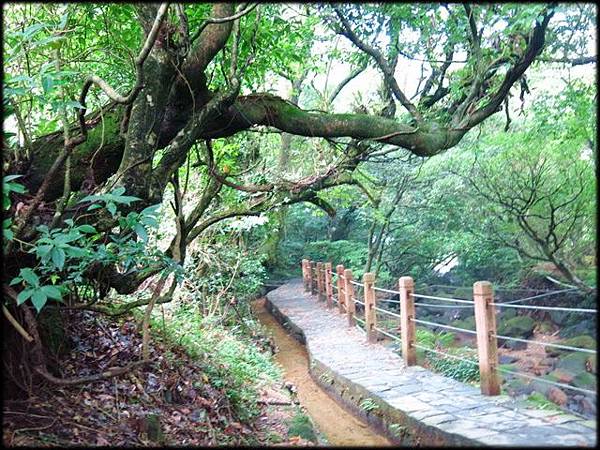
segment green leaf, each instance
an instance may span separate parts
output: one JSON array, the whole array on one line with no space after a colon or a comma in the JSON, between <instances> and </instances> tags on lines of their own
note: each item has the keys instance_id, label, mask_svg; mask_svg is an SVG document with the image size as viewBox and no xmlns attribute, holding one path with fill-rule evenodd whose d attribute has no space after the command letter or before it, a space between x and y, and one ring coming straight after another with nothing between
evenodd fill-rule
<instances>
[{"instance_id":1,"label":"green leaf","mask_svg":"<svg viewBox=\"0 0 600 450\"><path fill-rule=\"evenodd\" d=\"M50 298L58 300L62 300L62 294L59 288L55 286L50 285L46 285L41 287L42 290L47 297Z\"/></svg>"},{"instance_id":2,"label":"green leaf","mask_svg":"<svg viewBox=\"0 0 600 450\"><path fill-rule=\"evenodd\" d=\"M65 259L65 254L63 250L58 248L53 248L51 254L52 261L56 267L60 270L62 270L64 265Z\"/></svg>"},{"instance_id":3,"label":"green leaf","mask_svg":"<svg viewBox=\"0 0 600 450\"><path fill-rule=\"evenodd\" d=\"M38 312L39 313L47 301L47 295L40 289L34 291L31 297L31 300L34 306Z\"/></svg>"},{"instance_id":4,"label":"green leaf","mask_svg":"<svg viewBox=\"0 0 600 450\"><path fill-rule=\"evenodd\" d=\"M106 207L107 209L111 214L114 217L115 214L117 209L115 204L113 203L108 203Z\"/></svg>"},{"instance_id":5,"label":"green leaf","mask_svg":"<svg viewBox=\"0 0 600 450\"><path fill-rule=\"evenodd\" d=\"M85 224L84 225L78 226L77 229L85 233L96 233L96 229L91 225Z\"/></svg>"},{"instance_id":6,"label":"green leaf","mask_svg":"<svg viewBox=\"0 0 600 450\"><path fill-rule=\"evenodd\" d=\"M14 277L9 284L11 286L20 283L22 281L22 277Z\"/></svg>"},{"instance_id":7,"label":"green leaf","mask_svg":"<svg viewBox=\"0 0 600 450\"><path fill-rule=\"evenodd\" d=\"M25 289L18 294L17 299L17 305L20 305L30 298L34 291L33 289Z\"/></svg>"},{"instance_id":8,"label":"green leaf","mask_svg":"<svg viewBox=\"0 0 600 450\"><path fill-rule=\"evenodd\" d=\"M39 278L31 268L24 268L20 270L20 274L19 274L27 283L28 284L34 286L39 286Z\"/></svg>"},{"instance_id":9,"label":"green leaf","mask_svg":"<svg viewBox=\"0 0 600 450\"><path fill-rule=\"evenodd\" d=\"M42 77L42 86L45 94L46 94L50 93L54 85L54 80L52 76L48 75Z\"/></svg>"},{"instance_id":10,"label":"green leaf","mask_svg":"<svg viewBox=\"0 0 600 450\"><path fill-rule=\"evenodd\" d=\"M144 243L147 243L148 238L147 233L145 229L142 224L137 223L134 228L134 229L136 233Z\"/></svg>"}]
</instances>

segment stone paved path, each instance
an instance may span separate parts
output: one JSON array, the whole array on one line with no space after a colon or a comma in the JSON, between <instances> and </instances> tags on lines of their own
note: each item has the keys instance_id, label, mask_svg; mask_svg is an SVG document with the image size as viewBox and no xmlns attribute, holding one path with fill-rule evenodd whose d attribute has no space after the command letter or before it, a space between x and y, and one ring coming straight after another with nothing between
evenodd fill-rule
<instances>
[{"instance_id":1,"label":"stone paved path","mask_svg":"<svg viewBox=\"0 0 600 450\"><path fill-rule=\"evenodd\" d=\"M481 395L479 389L437 374L418 366L406 367L401 357L380 344L368 344L362 331L348 327L346 318L340 315L336 309L328 310L311 295L303 292L301 280L295 280L267 294L267 300L273 308L294 326L301 330L312 362L320 364L350 383L365 389L375 397L408 418L410 423L418 423L421 428L433 427L438 435L449 437L448 442L457 442L464 445L551 446L596 446L596 422L557 412L516 407L513 400L505 395L490 397ZM421 445L427 445L426 441L421 441Z\"/></svg>"}]
</instances>

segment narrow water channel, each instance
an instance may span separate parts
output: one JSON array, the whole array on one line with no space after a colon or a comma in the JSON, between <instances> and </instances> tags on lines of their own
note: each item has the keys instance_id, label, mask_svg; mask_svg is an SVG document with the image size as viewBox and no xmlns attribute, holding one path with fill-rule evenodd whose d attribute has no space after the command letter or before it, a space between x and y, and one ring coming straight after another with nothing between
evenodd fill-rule
<instances>
[{"instance_id":1,"label":"narrow water channel","mask_svg":"<svg viewBox=\"0 0 600 450\"><path fill-rule=\"evenodd\" d=\"M268 311L264 304L266 299L262 298L254 302L253 308L260 322L269 330L279 350L275 356L276 362L282 366L285 379L296 386L298 399L320 431L324 434L330 445L341 446L387 446L392 445L387 439L371 430L367 424L344 409L314 382L309 373L309 366L308 355L305 347L288 334L285 330Z\"/></svg>"}]
</instances>

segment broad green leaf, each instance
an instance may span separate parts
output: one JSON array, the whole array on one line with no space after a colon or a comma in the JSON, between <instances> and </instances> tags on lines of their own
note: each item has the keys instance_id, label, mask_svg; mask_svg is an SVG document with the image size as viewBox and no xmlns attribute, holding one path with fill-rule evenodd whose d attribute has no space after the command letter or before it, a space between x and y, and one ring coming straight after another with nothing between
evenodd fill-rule
<instances>
[{"instance_id":1,"label":"broad green leaf","mask_svg":"<svg viewBox=\"0 0 600 450\"><path fill-rule=\"evenodd\" d=\"M42 290L47 297L50 298L58 300L62 300L62 294L59 288L55 286L50 285L46 285L41 287Z\"/></svg>"},{"instance_id":2,"label":"broad green leaf","mask_svg":"<svg viewBox=\"0 0 600 450\"><path fill-rule=\"evenodd\" d=\"M32 293L31 300L34 306L38 312L39 313L46 303L47 301L47 296L41 289L37 289Z\"/></svg>"},{"instance_id":3,"label":"broad green leaf","mask_svg":"<svg viewBox=\"0 0 600 450\"><path fill-rule=\"evenodd\" d=\"M30 298L34 291L34 289L25 289L18 294L17 299L17 305L20 305Z\"/></svg>"},{"instance_id":4,"label":"broad green leaf","mask_svg":"<svg viewBox=\"0 0 600 450\"><path fill-rule=\"evenodd\" d=\"M35 272L30 268L24 268L20 270L20 274L19 274L27 283L28 284L34 286L38 286L39 284L39 278Z\"/></svg>"},{"instance_id":5,"label":"broad green leaf","mask_svg":"<svg viewBox=\"0 0 600 450\"><path fill-rule=\"evenodd\" d=\"M53 248L51 252L51 258L54 265L60 270L62 270L64 265L65 259L65 254L63 250L58 248Z\"/></svg>"}]
</instances>

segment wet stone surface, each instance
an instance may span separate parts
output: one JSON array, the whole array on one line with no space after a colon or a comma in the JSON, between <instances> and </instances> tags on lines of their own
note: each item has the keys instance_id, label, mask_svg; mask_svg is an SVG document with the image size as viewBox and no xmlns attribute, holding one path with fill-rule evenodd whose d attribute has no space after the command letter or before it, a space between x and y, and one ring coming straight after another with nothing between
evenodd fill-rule
<instances>
[{"instance_id":1,"label":"wet stone surface","mask_svg":"<svg viewBox=\"0 0 600 450\"><path fill-rule=\"evenodd\" d=\"M464 438L465 446L469 441L480 445L533 446L596 446L596 422L559 412L530 409L515 406L508 396L487 397L480 394L478 389L455 380L447 378L418 366L406 367L402 358L381 344L367 344L364 333L355 328L349 328L347 318L336 308L328 310L323 302L317 302L316 297L304 292L301 280L290 282L267 294L268 301L294 326L302 330L311 359L318 362L332 372L345 378L349 383L363 388L385 403L423 426L434 427L436 432L444 435Z\"/></svg>"}]
</instances>

